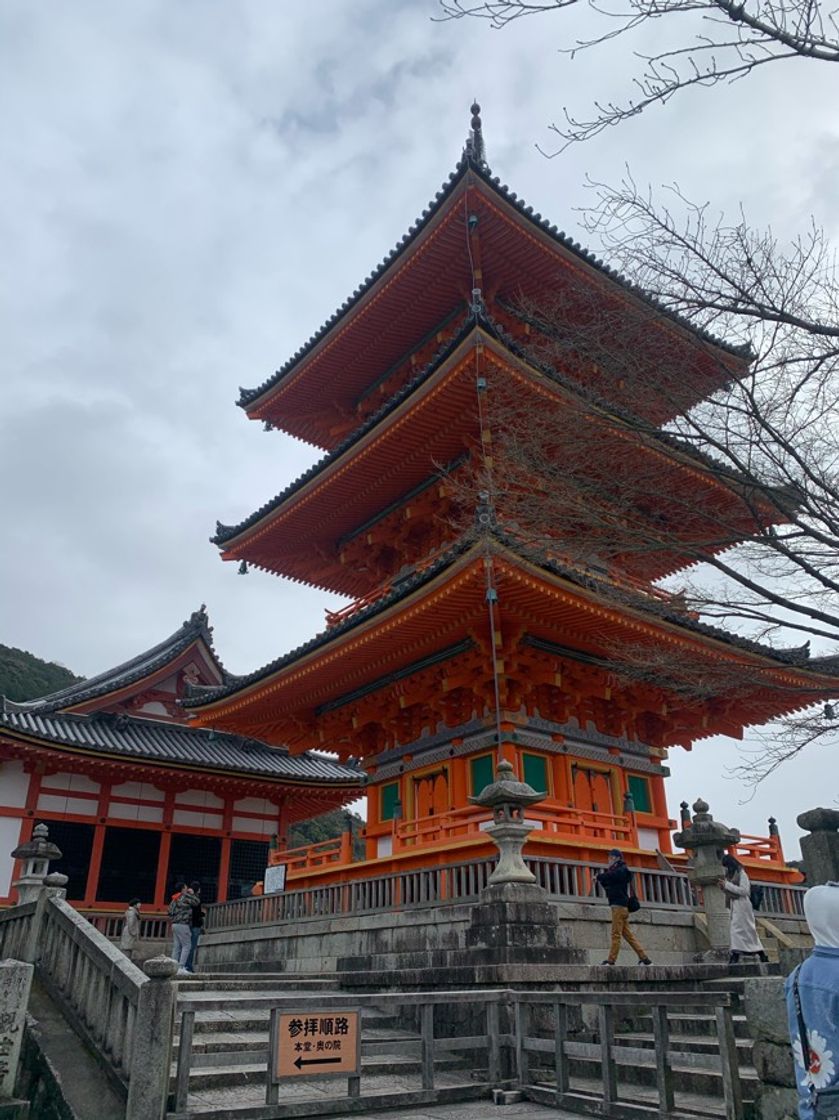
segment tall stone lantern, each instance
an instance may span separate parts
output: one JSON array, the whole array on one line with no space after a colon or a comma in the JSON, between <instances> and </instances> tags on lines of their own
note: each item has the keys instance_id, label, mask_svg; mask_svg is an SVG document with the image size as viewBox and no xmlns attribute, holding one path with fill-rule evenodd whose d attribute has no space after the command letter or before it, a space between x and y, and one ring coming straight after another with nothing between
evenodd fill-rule
<instances>
[{"instance_id":1,"label":"tall stone lantern","mask_svg":"<svg viewBox=\"0 0 839 1120\"><path fill-rule=\"evenodd\" d=\"M512 764L503 758L497 765L494 782L484 788L478 796L469 798L471 803L493 809L493 823L485 830L499 849L499 859L488 880L488 886L494 886L508 883L533 884L537 879L524 863L522 852L525 841L533 827L524 820L524 812L526 808L544 799L547 793L535 791L529 784L517 781Z\"/></svg>"},{"instance_id":2,"label":"tall stone lantern","mask_svg":"<svg viewBox=\"0 0 839 1120\"><path fill-rule=\"evenodd\" d=\"M693 805L694 814L691 822L683 821L685 827L673 836L674 844L691 852L691 862L688 868L688 876L691 882L702 888L703 906L707 921L710 950L705 956L711 959L727 959L729 948L729 919L724 892L717 884L725 875L721 862L728 848L740 842L741 836L739 831L714 820L705 801L698 799Z\"/></svg>"},{"instance_id":3,"label":"tall stone lantern","mask_svg":"<svg viewBox=\"0 0 839 1120\"><path fill-rule=\"evenodd\" d=\"M47 878L49 863L62 858L61 850L48 839L48 828L44 823L37 823L34 828L31 840L17 847L11 854L13 858L23 861L23 875L12 885L17 889L20 905L36 900ZM59 877L55 876L57 886L67 882L66 877L60 876L61 883L57 882ZM49 876L50 881L54 876Z\"/></svg>"}]
</instances>

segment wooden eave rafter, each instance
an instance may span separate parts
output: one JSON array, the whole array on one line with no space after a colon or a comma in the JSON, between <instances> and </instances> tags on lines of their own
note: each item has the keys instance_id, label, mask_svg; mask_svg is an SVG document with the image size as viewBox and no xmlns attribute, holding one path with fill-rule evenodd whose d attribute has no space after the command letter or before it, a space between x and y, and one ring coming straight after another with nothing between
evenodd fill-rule
<instances>
[{"instance_id":1,"label":"wooden eave rafter","mask_svg":"<svg viewBox=\"0 0 839 1120\"><path fill-rule=\"evenodd\" d=\"M263 678L194 711L198 722L240 732L258 730L261 737L281 736L294 754L311 746L301 728L312 724L316 708L450 643L457 635L484 633L486 620L484 560L486 547L479 543L424 586ZM764 720L815 702L822 687L826 696L836 692L836 680L807 674L709 636L684 629L672 622L646 615L639 608L606 602L602 596L548 571L495 542L492 547L501 611L501 632L511 624L545 639L554 638L585 653L600 655L611 645L629 641L647 643L653 648L669 647L718 664L753 667L763 675L753 693ZM729 727L730 722L697 726L690 738L703 738ZM683 731L676 730L670 744L684 740ZM810 691L805 701L795 691L805 686ZM685 703L672 694L674 711Z\"/></svg>"},{"instance_id":2,"label":"wooden eave rafter","mask_svg":"<svg viewBox=\"0 0 839 1120\"><path fill-rule=\"evenodd\" d=\"M343 566L339 554L339 541L428 477L441 463L454 459L479 434L474 384L477 348L527 391L539 394L555 406L569 397L570 392L509 350L477 324L449 357L405 399L337 457L257 521L221 545L224 560L245 561L257 567L320 588L351 596L368 595L382 579L353 565ZM673 467L691 481L695 493L714 492L721 502L731 498L731 489L683 452L650 439L643 441L606 408L587 405L593 416L599 412L610 429L636 451L660 457L668 470ZM640 566L646 579L662 579L695 561L674 550L669 555L662 551L643 556ZM719 552L735 542L720 542Z\"/></svg>"},{"instance_id":3,"label":"wooden eave rafter","mask_svg":"<svg viewBox=\"0 0 839 1120\"><path fill-rule=\"evenodd\" d=\"M692 364L703 383L697 385L696 401L703 399L729 377L741 375L747 364L746 359L705 338L697 349L697 334L645 301L626 284L564 243L510 202L493 184L470 168L407 248L397 256L364 294L282 378L249 403L246 414L326 449L339 442L334 433L372 384L457 305L468 299L473 286L479 287L489 302L500 296L508 301L537 296L556 286L560 278L572 285L581 284L619 304L631 304L651 315L650 331L665 331L693 346ZM481 251L481 275L476 285L469 258L467 220L470 214L477 216ZM320 402L319 416L312 412L312 399Z\"/></svg>"}]
</instances>

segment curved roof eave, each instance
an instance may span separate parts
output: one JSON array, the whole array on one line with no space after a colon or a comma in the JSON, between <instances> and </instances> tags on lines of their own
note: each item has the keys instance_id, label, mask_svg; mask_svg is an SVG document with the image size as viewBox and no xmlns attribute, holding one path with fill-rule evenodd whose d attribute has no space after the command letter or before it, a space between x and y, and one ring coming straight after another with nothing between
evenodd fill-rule
<instances>
[{"instance_id":1,"label":"curved roof eave","mask_svg":"<svg viewBox=\"0 0 839 1120\"><path fill-rule=\"evenodd\" d=\"M237 405L247 411L281 383L353 309L399 259L438 213L464 176L470 171L529 222L557 244L682 328L738 358L747 359L752 355L748 347L734 345L708 331L699 328L652 296L545 219L480 162L465 152L433 199L397 244L353 293L292 357L260 385L252 389L241 388Z\"/></svg>"}]
</instances>

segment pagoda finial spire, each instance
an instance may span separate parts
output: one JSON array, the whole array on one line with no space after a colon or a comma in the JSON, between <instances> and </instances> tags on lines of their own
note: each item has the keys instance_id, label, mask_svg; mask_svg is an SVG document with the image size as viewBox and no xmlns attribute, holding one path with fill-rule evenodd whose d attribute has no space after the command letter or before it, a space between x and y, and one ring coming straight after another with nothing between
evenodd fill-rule
<instances>
[{"instance_id":1,"label":"pagoda finial spire","mask_svg":"<svg viewBox=\"0 0 839 1120\"><path fill-rule=\"evenodd\" d=\"M482 129L481 108L476 99L471 106L470 132L465 145L464 152L468 159L481 166L486 166L486 155Z\"/></svg>"}]
</instances>

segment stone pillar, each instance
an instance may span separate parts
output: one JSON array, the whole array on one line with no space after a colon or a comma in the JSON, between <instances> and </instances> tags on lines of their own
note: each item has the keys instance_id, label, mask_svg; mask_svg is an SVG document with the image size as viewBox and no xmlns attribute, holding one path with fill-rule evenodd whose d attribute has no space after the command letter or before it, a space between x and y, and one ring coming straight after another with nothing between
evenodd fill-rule
<instances>
[{"instance_id":1,"label":"stone pillar","mask_svg":"<svg viewBox=\"0 0 839 1120\"><path fill-rule=\"evenodd\" d=\"M23 875L12 884L17 890L19 903L24 904L37 899L48 871L49 863L62 857L62 853L57 846L48 840L48 828L44 823L35 824L31 840L13 850L12 858L23 861Z\"/></svg>"},{"instance_id":2,"label":"stone pillar","mask_svg":"<svg viewBox=\"0 0 839 1120\"><path fill-rule=\"evenodd\" d=\"M798 1116L798 1098L787 1023L787 1012L784 994L784 980L779 977L746 979L744 986L744 1008L750 1034L754 1040L753 1059L759 1082L753 1110L756 1120L790 1120Z\"/></svg>"},{"instance_id":3,"label":"stone pillar","mask_svg":"<svg viewBox=\"0 0 839 1120\"><path fill-rule=\"evenodd\" d=\"M14 1090L31 984L34 970L32 965L9 959L0 961L0 1104L12 1101Z\"/></svg>"},{"instance_id":4,"label":"stone pillar","mask_svg":"<svg viewBox=\"0 0 839 1120\"><path fill-rule=\"evenodd\" d=\"M175 961L165 956L159 956L144 962L143 969L149 978L140 988L138 1007L134 1030L128 1096L124 1120L164 1120L168 1096L175 1020L176 988L171 982L179 967Z\"/></svg>"},{"instance_id":5,"label":"stone pillar","mask_svg":"<svg viewBox=\"0 0 839 1120\"><path fill-rule=\"evenodd\" d=\"M527 784L516 781L512 764L505 758L497 764L495 781L469 801L493 809L493 823L486 831L498 847L499 858L478 904L473 908L470 926L466 933L466 947L470 964L492 968L514 964L530 965L568 963L580 958L580 954L569 948L567 932L558 928L557 911L523 860L523 845L532 828L525 820L525 809L546 797ZM500 982L504 978L496 973L495 979Z\"/></svg>"},{"instance_id":6,"label":"stone pillar","mask_svg":"<svg viewBox=\"0 0 839 1120\"><path fill-rule=\"evenodd\" d=\"M725 901L725 893L717 884L725 875L721 860L728 847L739 842L741 837L739 831L714 821L707 803L700 799L693 804L694 815L691 824L673 837L675 844L691 852L692 858L688 870L688 876L695 885L702 888L703 906L707 921L710 950L704 956L709 960L727 959L730 946L730 920Z\"/></svg>"},{"instance_id":7,"label":"stone pillar","mask_svg":"<svg viewBox=\"0 0 839 1120\"><path fill-rule=\"evenodd\" d=\"M823 808L817 808L800 814L797 818L798 825L810 834L802 838L800 842L806 877L807 886L821 885L831 881L839 881L839 810Z\"/></svg>"}]
</instances>

